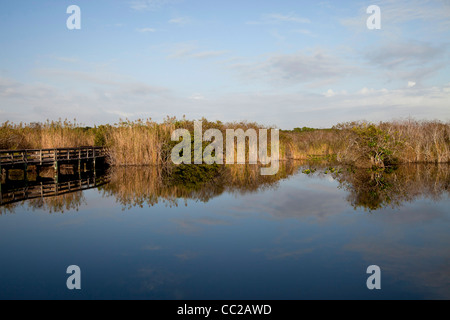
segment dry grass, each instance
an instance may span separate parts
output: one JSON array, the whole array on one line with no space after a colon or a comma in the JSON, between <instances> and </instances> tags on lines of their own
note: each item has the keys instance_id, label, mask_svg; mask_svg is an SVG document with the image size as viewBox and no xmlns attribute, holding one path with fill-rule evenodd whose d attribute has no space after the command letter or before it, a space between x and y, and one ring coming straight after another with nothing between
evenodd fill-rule
<instances>
[{"instance_id":1,"label":"dry grass","mask_svg":"<svg viewBox=\"0 0 450 320\"><path fill-rule=\"evenodd\" d=\"M85 128L75 122L66 121L48 121L42 124L35 123L29 124L14 124L7 122L3 123L0 127L0 149L35 149L58 148L63 148L85 146L90 146L94 144L94 132L88 128Z\"/></svg>"},{"instance_id":2,"label":"dry grass","mask_svg":"<svg viewBox=\"0 0 450 320\"><path fill-rule=\"evenodd\" d=\"M393 161L404 163L432 162L437 163L450 162L450 122L403 120L372 124L364 122L356 122L340 124L331 129L324 129L301 132L287 131L280 131L280 160L304 160L314 158L332 158L342 163L352 164L356 166L368 166L382 162ZM121 166L152 165L170 166L170 149L173 144L170 140L171 133L178 128L188 129L193 134L195 122L184 119L167 118L163 123L157 123L151 120L122 121L117 124L91 128L67 121L47 122L43 124L13 124L6 122L0 126L0 149L25 149L74 147L91 145L104 146L109 149L109 161L112 165ZM242 122L224 123L219 121L213 122L203 119L203 132L211 128L219 129L226 140L226 129L260 129L264 127L255 123ZM386 149L383 160L374 157L373 150L367 146L368 139L360 134L371 125L377 133L376 142L381 149Z\"/></svg>"},{"instance_id":3,"label":"dry grass","mask_svg":"<svg viewBox=\"0 0 450 320\"><path fill-rule=\"evenodd\" d=\"M284 159L307 159L313 156L332 156L339 162L350 164L360 167L375 165L378 159L374 159L374 154L381 153L382 161L386 163L390 162L403 163L450 163L450 123L437 121L398 120L376 124L361 121L336 125L333 129L319 130L298 133L292 132L284 132L281 139L282 153Z\"/></svg>"},{"instance_id":4,"label":"dry grass","mask_svg":"<svg viewBox=\"0 0 450 320\"><path fill-rule=\"evenodd\" d=\"M106 133L106 144L109 149L110 164L114 165L125 166L148 165L162 165L166 161L164 158L164 147L170 139L170 135L175 128L174 122L170 119L161 124L148 120L144 121L140 120L133 122L120 122L119 124L109 128Z\"/></svg>"}]
</instances>

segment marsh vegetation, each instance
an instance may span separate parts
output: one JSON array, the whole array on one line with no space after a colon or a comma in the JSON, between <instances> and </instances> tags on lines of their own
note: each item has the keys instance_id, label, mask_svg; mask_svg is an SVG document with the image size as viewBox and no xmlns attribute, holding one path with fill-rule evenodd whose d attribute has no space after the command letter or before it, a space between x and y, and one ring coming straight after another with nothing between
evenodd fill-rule
<instances>
[{"instance_id":1,"label":"marsh vegetation","mask_svg":"<svg viewBox=\"0 0 450 320\"><path fill-rule=\"evenodd\" d=\"M358 167L384 167L397 164L412 163L450 163L450 122L409 120L382 122L376 124L361 121L339 124L329 129L300 128L280 131L280 160L311 160L324 159ZM26 124L13 124L5 121L0 127L0 149L26 149L76 147L91 145L108 148L109 163L114 166L126 166L157 165L163 167L171 166L170 151L172 146L171 133L176 129L186 129L193 133L194 121L184 119L168 118L160 124L151 120L124 121L111 125L104 125L96 127L86 127L74 122L66 121ZM211 128L217 129L225 134L226 129L259 129L264 127L255 123L244 122L224 123L218 121L212 122L202 118L204 130Z\"/></svg>"}]
</instances>

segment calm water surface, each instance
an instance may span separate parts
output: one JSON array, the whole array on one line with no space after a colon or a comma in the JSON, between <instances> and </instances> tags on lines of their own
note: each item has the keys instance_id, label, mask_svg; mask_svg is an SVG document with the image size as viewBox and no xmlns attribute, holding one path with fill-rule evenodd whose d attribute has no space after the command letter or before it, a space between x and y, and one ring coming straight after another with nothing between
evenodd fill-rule
<instances>
[{"instance_id":1,"label":"calm water surface","mask_svg":"<svg viewBox=\"0 0 450 320\"><path fill-rule=\"evenodd\" d=\"M108 176L109 183L93 189L42 199L27 200L0 206L0 299L284 299L450 299L450 202L449 197L450 171L448 166L417 166L401 167L392 173L378 175L364 171L353 172L344 169L339 173L324 166L285 164L277 177L260 177L257 170L246 167L233 168L214 180L191 185L175 183L165 184L160 181L155 168L141 169L115 169ZM82 273L82 290L70 292L66 287L66 268L70 265L79 265ZM366 268L376 264L382 269L381 290L368 291ZM301 172L307 168L318 170L309 174Z\"/></svg>"}]
</instances>

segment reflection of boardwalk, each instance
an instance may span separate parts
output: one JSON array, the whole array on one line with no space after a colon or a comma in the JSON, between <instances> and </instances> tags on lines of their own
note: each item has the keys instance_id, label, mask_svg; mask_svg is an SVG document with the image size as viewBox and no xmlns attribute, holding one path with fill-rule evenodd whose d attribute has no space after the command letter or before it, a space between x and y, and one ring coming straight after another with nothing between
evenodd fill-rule
<instances>
[{"instance_id":1,"label":"reflection of boardwalk","mask_svg":"<svg viewBox=\"0 0 450 320\"><path fill-rule=\"evenodd\" d=\"M103 185L108 182L105 175L97 176L95 172L79 177L68 176L68 181L58 182L58 179L50 179L49 181L35 182L30 182L24 181L19 184L13 185L4 185L0 191L0 205L4 205L29 199L41 198L55 196L95 188Z\"/></svg>"},{"instance_id":2,"label":"reflection of boardwalk","mask_svg":"<svg viewBox=\"0 0 450 320\"><path fill-rule=\"evenodd\" d=\"M81 180L81 172L95 171L97 167L102 167L106 165L106 159L107 153L105 148L97 147L80 147L78 148L40 149L32 150L0 150L0 175L2 182L0 186L0 204L5 203L5 199L6 193L4 185L14 185L14 181L21 180L26 187L20 189L19 193L24 193L23 199L33 198L41 196L56 195L65 192L71 192L75 187L75 190L82 190L86 182L76 182ZM35 176L39 177L34 181L41 181L40 176L42 172L47 172L48 177L48 169L54 170L53 176L54 178L53 187L45 184L35 185L30 177ZM60 174L62 179L69 169L73 173L77 173L80 179L65 183L59 183ZM12 194L12 199L16 198L16 194Z\"/></svg>"}]
</instances>

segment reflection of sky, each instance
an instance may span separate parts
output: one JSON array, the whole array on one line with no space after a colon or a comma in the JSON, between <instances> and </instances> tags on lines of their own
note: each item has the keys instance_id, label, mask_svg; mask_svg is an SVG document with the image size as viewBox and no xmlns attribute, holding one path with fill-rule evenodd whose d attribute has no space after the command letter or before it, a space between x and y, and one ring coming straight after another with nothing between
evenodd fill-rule
<instances>
[{"instance_id":1,"label":"reflection of sky","mask_svg":"<svg viewBox=\"0 0 450 320\"><path fill-rule=\"evenodd\" d=\"M242 195L224 194L205 203L188 200L186 207L182 200L179 206L170 208L162 204L156 206L123 210L113 197L101 197L97 190L84 192L86 202L76 211L49 214L40 210L25 210L26 206L16 208L16 214L0 215L0 268L1 298L138 298L161 299L238 299L369 298L449 298L450 255L448 251L449 201L448 196L437 203L422 199L406 204L400 209L384 209L371 213L355 210L346 202L346 191L337 188L336 182L300 174L280 182L277 189ZM82 292L69 292L65 287L65 268L72 264L80 265L82 272ZM382 268L382 291L373 292L366 289L366 268L374 263Z\"/></svg>"}]
</instances>

